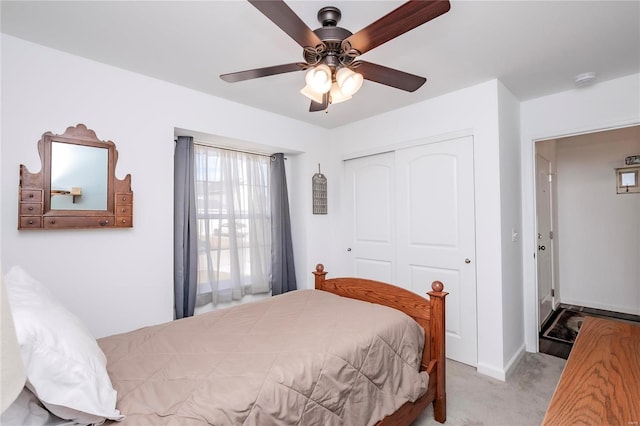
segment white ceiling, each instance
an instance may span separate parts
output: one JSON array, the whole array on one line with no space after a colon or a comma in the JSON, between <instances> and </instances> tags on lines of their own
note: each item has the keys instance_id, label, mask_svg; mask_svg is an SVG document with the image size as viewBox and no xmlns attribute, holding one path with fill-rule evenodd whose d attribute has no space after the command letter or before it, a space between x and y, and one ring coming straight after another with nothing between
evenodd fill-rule
<instances>
[{"instance_id":1,"label":"white ceiling","mask_svg":"<svg viewBox=\"0 0 640 426\"><path fill-rule=\"evenodd\" d=\"M308 113L309 101L298 92L304 84L304 73L296 72L235 83L226 83L219 78L220 74L286 63L302 61L302 49L248 2L241 0L219 1L1 1L1 31L7 34L84 57L327 128L332 128L489 80L497 77L520 101L574 88L574 75L586 72L597 72L598 82L640 72L640 1L452 1L449 12L363 55L362 59L426 77L428 82L416 92L409 93L367 81L351 101L331 106L328 112ZM330 5L339 7L343 13L339 26L355 32L401 5L403 1L344 1L340 0L302 1L286 1L311 29L319 27L316 15L319 8Z\"/></svg>"}]
</instances>

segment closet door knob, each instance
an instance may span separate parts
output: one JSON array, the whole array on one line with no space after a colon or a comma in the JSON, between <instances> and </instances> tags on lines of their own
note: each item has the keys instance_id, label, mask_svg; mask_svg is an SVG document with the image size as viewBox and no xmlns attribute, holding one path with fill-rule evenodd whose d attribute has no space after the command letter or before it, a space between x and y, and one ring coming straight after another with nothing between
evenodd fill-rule
<instances>
[{"instance_id":1,"label":"closet door knob","mask_svg":"<svg viewBox=\"0 0 640 426\"><path fill-rule=\"evenodd\" d=\"M471 262L472 261L468 258L466 258L465 261L466 264L470 264Z\"/></svg>"}]
</instances>

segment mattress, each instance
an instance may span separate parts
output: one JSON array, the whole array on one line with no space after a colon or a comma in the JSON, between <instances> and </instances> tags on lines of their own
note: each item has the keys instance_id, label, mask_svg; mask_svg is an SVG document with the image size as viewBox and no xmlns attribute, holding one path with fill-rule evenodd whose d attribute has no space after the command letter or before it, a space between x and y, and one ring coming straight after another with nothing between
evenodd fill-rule
<instances>
[{"instance_id":1,"label":"mattress","mask_svg":"<svg viewBox=\"0 0 640 426\"><path fill-rule=\"evenodd\" d=\"M402 312L383 306L342 297L321 290L299 290L266 299L97 340L107 358L107 370L117 394L117 407L127 418L118 424L190 425L195 424L231 425L282 425L286 424L315 425L371 425L392 413L407 401L414 401L426 391L429 378L419 369L425 333L418 324Z\"/></svg>"}]
</instances>

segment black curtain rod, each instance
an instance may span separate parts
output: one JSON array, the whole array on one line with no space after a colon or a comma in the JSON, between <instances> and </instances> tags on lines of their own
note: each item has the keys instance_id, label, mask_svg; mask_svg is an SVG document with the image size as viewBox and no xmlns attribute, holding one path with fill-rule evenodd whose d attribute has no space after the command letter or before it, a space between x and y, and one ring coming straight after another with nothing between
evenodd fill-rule
<instances>
[{"instance_id":1,"label":"black curtain rod","mask_svg":"<svg viewBox=\"0 0 640 426\"><path fill-rule=\"evenodd\" d=\"M194 138L194 144L197 145L215 148L218 149L248 154L273 158L276 154L268 154L244 150L236 149L225 147L218 146L207 142L199 141ZM174 139L174 143L178 140ZM284 159L287 160L286 156Z\"/></svg>"}]
</instances>

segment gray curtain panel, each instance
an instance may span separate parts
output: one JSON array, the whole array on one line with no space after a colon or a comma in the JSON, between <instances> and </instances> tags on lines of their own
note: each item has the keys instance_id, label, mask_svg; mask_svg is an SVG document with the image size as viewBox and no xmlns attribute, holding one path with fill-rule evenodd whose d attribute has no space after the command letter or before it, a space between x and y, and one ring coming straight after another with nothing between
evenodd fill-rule
<instances>
[{"instance_id":1,"label":"gray curtain panel","mask_svg":"<svg viewBox=\"0 0 640 426\"><path fill-rule=\"evenodd\" d=\"M272 229L272 273L271 282L272 294L276 295L297 289L294 265L294 260L291 233L287 187L284 162L285 161L284 154L280 153L272 155L271 168L270 173Z\"/></svg>"},{"instance_id":2,"label":"gray curtain panel","mask_svg":"<svg viewBox=\"0 0 640 426\"><path fill-rule=\"evenodd\" d=\"M174 162L174 314L175 320L194 315L197 286L197 229L195 199L194 150L192 137L181 136L176 139Z\"/></svg>"}]
</instances>

